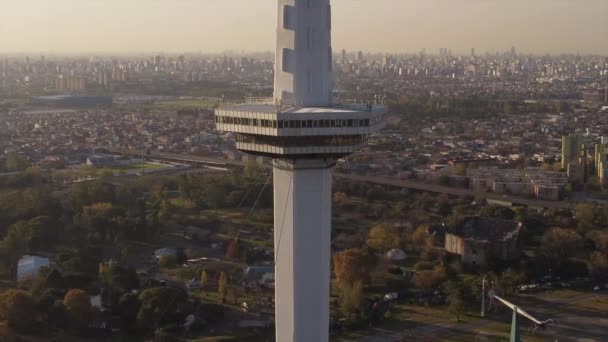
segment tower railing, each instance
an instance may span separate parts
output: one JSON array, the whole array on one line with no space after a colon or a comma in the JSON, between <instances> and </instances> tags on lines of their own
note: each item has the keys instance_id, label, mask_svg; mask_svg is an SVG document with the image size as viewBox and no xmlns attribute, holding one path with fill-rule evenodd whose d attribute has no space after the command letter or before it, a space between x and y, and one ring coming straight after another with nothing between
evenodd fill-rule
<instances>
[{"instance_id":1,"label":"tower railing","mask_svg":"<svg viewBox=\"0 0 608 342\"><path fill-rule=\"evenodd\" d=\"M223 98L219 98L219 106L228 106L248 104L271 105L276 106L278 112L284 112L299 107L292 102L278 99L271 97L266 97L246 96L239 100L226 100ZM369 100L353 99L345 99L338 97L334 97L331 107L357 110L364 111L373 111L376 106L383 106L386 102L386 97L382 96L374 96L374 98Z\"/></svg>"}]
</instances>

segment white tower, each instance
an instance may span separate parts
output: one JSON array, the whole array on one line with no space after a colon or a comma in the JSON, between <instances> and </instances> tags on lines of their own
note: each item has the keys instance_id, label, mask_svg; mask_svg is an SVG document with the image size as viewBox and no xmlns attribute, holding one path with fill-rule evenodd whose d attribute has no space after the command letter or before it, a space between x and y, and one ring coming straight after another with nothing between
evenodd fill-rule
<instances>
[{"instance_id":1,"label":"white tower","mask_svg":"<svg viewBox=\"0 0 608 342\"><path fill-rule=\"evenodd\" d=\"M302 106L330 106L332 98L332 60L331 37L331 9L329 0L279 0L275 74L275 98L282 102Z\"/></svg>"},{"instance_id":2,"label":"white tower","mask_svg":"<svg viewBox=\"0 0 608 342\"><path fill-rule=\"evenodd\" d=\"M275 310L276 342L328 342L329 318L332 168L337 160L366 146L368 136L379 129L384 108L370 103L362 105L332 105L331 13L329 0L278 0L279 8L277 35L277 56L275 68L275 97L266 101L236 105L225 105L216 110L216 126L219 131L235 133L236 148L250 154L273 158L274 188Z\"/></svg>"}]
</instances>

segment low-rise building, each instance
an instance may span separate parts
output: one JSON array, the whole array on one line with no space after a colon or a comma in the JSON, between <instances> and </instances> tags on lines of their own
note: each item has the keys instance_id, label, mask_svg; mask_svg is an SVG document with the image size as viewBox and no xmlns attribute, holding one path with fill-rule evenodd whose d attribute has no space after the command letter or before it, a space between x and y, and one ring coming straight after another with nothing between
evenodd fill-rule
<instances>
[{"instance_id":1,"label":"low-rise building","mask_svg":"<svg viewBox=\"0 0 608 342\"><path fill-rule=\"evenodd\" d=\"M93 155L88 157L86 163L88 166L92 166L97 168L108 167L116 166L117 165L117 161L115 156L109 155Z\"/></svg>"},{"instance_id":2,"label":"low-rise building","mask_svg":"<svg viewBox=\"0 0 608 342\"><path fill-rule=\"evenodd\" d=\"M537 199L548 200L559 200L561 191L568 183L568 176L566 173L541 169L543 168L528 168L523 170L513 169L487 168L481 168L477 169L467 169L467 175L470 181L469 183L471 188L476 191L490 191L501 194L522 195L534 195Z\"/></svg>"},{"instance_id":3,"label":"low-rise building","mask_svg":"<svg viewBox=\"0 0 608 342\"><path fill-rule=\"evenodd\" d=\"M460 255L464 264L471 266L485 265L490 257L494 257L504 261L508 261L513 260L519 257L521 252L520 243L520 238L523 227L522 223L514 221L477 217L472 217L463 221L462 223L452 227L447 227L445 231L445 250L450 253Z\"/></svg>"},{"instance_id":4,"label":"low-rise building","mask_svg":"<svg viewBox=\"0 0 608 342\"><path fill-rule=\"evenodd\" d=\"M19 259L17 267L17 280L20 281L26 280L34 277L38 274L39 270L43 267L50 267L50 259L45 257L27 255Z\"/></svg>"}]
</instances>

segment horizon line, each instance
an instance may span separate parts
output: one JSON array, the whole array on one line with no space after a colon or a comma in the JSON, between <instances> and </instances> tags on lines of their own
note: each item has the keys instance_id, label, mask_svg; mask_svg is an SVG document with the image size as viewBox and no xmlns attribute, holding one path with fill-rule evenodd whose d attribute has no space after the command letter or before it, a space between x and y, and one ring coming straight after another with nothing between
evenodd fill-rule
<instances>
[{"instance_id":1,"label":"horizon line","mask_svg":"<svg viewBox=\"0 0 608 342\"><path fill-rule=\"evenodd\" d=\"M109 56L113 55L124 56L143 55L147 56L162 55L174 56L185 55L254 55L269 54L274 56L275 52L271 50L264 50L226 49L217 51L201 51L173 50L167 51L159 50L155 51L151 50L133 51L112 51L108 50L92 51L16 51L6 52L0 51L0 56L19 56L38 55L63 57L76 56ZM423 52L428 56L438 56L440 55L436 49L420 49L417 51L385 51L348 49L338 48L334 50L334 55L340 55L344 49L349 54L361 52L366 55L380 55L397 56L418 55ZM608 52L577 51L549 52L533 52L519 51L515 54L519 56L585 56L608 57ZM497 54L501 55L511 52L507 48L506 50L484 51L476 51L475 57L483 57L487 55L493 56ZM456 51L452 50L451 57L471 56L471 52Z\"/></svg>"}]
</instances>

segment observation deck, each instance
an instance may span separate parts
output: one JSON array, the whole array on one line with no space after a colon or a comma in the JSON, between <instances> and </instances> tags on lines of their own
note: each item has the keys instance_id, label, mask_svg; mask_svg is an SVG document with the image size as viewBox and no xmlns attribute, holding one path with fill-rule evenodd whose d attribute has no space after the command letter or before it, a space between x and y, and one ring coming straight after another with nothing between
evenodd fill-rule
<instances>
[{"instance_id":1,"label":"observation deck","mask_svg":"<svg viewBox=\"0 0 608 342\"><path fill-rule=\"evenodd\" d=\"M359 104L339 105L324 107L308 107L286 106L257 102L222 106L216 110L216 127L219 131L235 133L236 146L238 150L251 154L281 159L311 159L340 158L353 153L367 145L368 137L382 129L382 116L385 112L385 107L381 105L369 104Z\"/></svg>"}]
</instances>

